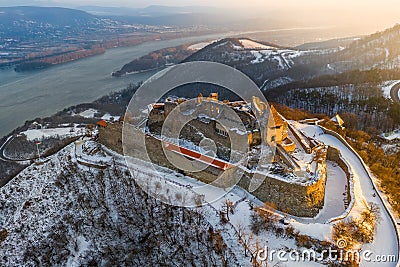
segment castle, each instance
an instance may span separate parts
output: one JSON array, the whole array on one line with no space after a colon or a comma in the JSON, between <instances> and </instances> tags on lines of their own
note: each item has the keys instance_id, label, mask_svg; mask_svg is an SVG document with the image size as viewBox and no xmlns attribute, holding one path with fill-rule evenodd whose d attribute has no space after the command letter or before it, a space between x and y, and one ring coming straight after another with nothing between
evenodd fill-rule
<instances>
[{"instance_id":1,"label":"castle","mask_svg":"<svg viewBox=\"0 0 400 267\"><path fill-rule=\"evenodd\" d=\"M146 134L146 148L133 147L137 152L146 151L151 161L156 164L170 168L196 178L207 183L212 183L226 168L218 168L218 164L211 165L199 172L194 173L180 170L170 163L164 154L161 138L165 121L170 117L175 121L179 121L179 115L187 121L179 130L179 138L173 142L183 148L187 146L188 150L201 152L200 143L205 138L211 139L215 143L216 149L215 158L224 162L229 162L231 144L239 140L246 140L249 147L249 155L243 155L249 158L245 172L238 185L245 189L249 188L254 173L263 175L265 180L252 194L262 201L274 203L279 210L290 210L292 215L310 217L315 216L323 206L324 200L326 177L326 160L328 153L328 148L312 139L306 137L296 129L271 106L267 113L268 119L257 120L257 115L263 114L268 107L266 103L255 97L250 101L222 101L223 105L216 105L219 101L217 93L213 93L204 98L200 93L197 98L192 100L175 97L168 97L164 101L151 104L146 111L148 118L143 131L134 134ZM121 152L121 135L122 121L99 129L99 141ZM260 151L263 143L276 142L276 152L270 164L259 166ZM240 129L230 125L231 121L227 119L229 111L226 107L234 112L240 120L244 128ZM218 122L225 119L223 124ZM190 158L195 162L195 157ZM175 127L173 122L171 127Z\"/></svg>"},{"instance_id":2,"label":"castle","mask_svg":"<svg viewBox=\"0 0 400 267\"><path fill-rule=\"evenodd\" d=\"M244 101L237 101L231 102L224 99L223 105L232 109L240 119L245 128L245 132L239 131L235 124L230 127L223 126L217 121L225 118L225 122L228 122L225 109L213 104L219 101L218 97L218 93L212 93L206 98L199 94L196 101L187 105L183 105L188 99L168 97L164 102L152 104L149 111L147 126L150 133L159 135L166 119L174 110L179 109L180 114L183 114L189 110L207 110L207 115L200 113L193 120L189 120L186 126L181 129L180 139L189 140L198 146L203 137L212 139L217 144L217 157L229 161L230 147L233 142L239 142L239 139L246 135L248 144L251 149L259 150L263 140L267 143L274 143L277 145L276 154L274 161L277 162L283 161L286 166L282 168L295 169L299 168L295 161L291 159L290 153L294 152L297 146L295 141L292 140L296 135L291 133L288 122L279 114L272 105L268 110L268 105L263 102L257 97L253 97L251 103ZM267 116L263 122L259 123L259 119L265 111L269 111ZM250 160L255 166L257 162L256 152ZM311 152L310 148L306 146L307 152ZM173 116L177 116L176 112ZM256 115L260 115L258 119Z\"/></svg>"}]
</instances>

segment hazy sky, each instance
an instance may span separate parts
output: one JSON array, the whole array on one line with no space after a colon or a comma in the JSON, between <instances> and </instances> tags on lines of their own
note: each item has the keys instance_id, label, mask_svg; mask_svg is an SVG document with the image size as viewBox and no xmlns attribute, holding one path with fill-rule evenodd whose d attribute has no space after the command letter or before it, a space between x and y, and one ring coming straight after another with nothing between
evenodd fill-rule
<instances>
[{"instance_id":1,"label":"hazy sky","mask_svg":"<svg viewBox=\"0 0 400 267\"><path fill-rule=\"evenodd\" d=\"M112 6L145 7L151 5L184 6L208 6L222 8L229 8L230 10L224 12L239 14L243 13L252 14L252 18L272 17L281 20L293 21L295 23L306 24L312 26L335 26L359 28L362 33L370 33L390 27L397 23L400 23L400 0L276 0L272 1L268 0L0 0L0 3L5 1L9 5L16 5L20 2L32 4L33 5L50 1L51 3L70 6L94 5L103 6Z\"/></svg>"},{"instance_id":2,"label":"hazy sky","mask_svg":"<svg viewBox=\"0 0 400 267\"><path fill-rule=\"evenodd\" d=\"M150 5L178 5L182 6L199 5L225 7L244 7L248 6L269 7L279 7L302 6L307 6L311 8L312 6L325 7L333 7L342 6L345 8L366 8L387 7L387 11L393 8L400 7L400 4L398 0L282 0L278 1L260 0L250 0L246 1L240 0L132 0L116 0L112 1L108 0L67 0L69 1L56 0L56 2L67 2L79 4L112 5L111 6L119 5L123 6L142 7Z\"/></svg>"},{"instance_id":3,"label":"hazy sky","mask_svg":"<svg viewBox=\"0 0 400 267\"><path fill-rule=\"evenodd\" d=\"M211 6L222 8L236 8L247 9L250 13L254 9L255 16L258 16L275 12L275 15L281 15L281 18L302 21L308 21L313 24L328 25L344 25L349 24L366 28L366 31L374 31L392 26L397 23L400 23L400 0L276 0L272 1L268 0L173 0L116 0L112 1L108 0L64 0L72 4L83 5L87 4L94 5L143 7L150 5L171 5L188 6L192 5ZM55 0L61 2L62 0Z\"/></svg>"}]
</instances>

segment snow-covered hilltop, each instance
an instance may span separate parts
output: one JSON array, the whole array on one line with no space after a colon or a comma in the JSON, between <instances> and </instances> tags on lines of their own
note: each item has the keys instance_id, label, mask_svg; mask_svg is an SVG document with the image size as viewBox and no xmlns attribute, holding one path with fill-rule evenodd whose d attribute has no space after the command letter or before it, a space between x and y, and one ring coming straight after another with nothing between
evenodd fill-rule
<instances>
[{"instance_id":1,"label":"snow-covered hilltop","mask_svg":"<svg viewBox=\"0 0 400 267\"><path fill-rule=\"evenodd\" d=\"M123 158L112 153L107 156L96 155L98 162L106 161L110 156L114 158L107 169L86 166L80 163L79 159L86 156L76 153L75 144L71 144L41 165L31 165L4 187L0 189L0 238L1 248L0 266L80 266L84 265L143 266L167 265L174 263L178 265L222 265L224 261L231 266L240 266L237 255L242 253L235 242L226 244L223 231L227 231L224 226L215 226L206 220L217 216L216 211L178 208L162 204L149 197L136 185L124 163Z\"/></svg>"},{"instance_id":2,"label":"snow-covered hilltop","mask_svg":"<svg viewBox=\"0 0 400 267\"><path fill-rule=\"evenodd\" d=\"M0 189L0 264L4 266L29 265L51 266L114 265L180 265L253 266L254 262L262 263L259 252L265 249L277 251L299 251L299 259L286 261L285 266L321 266L331 263L340 264L337 260L328 258L320 252L326 249L337 249L336 238L333 234L339 222L346 222L352 218L358 223L365 209L365 203L377 203L381 219L368 245L361 245L361 249L368 249L373 253L371 257L382 253L398 256L397 234L383 203L371 190L371 177L366 173L355 154L346 148L336 137L323 133L319 127L294 123L296 130L335 147L343 154L342 160L351 172L354 186L350 186L354 198L345 211L335 205L330 213L325 213L341 192L339 180L347 180L344 170L332 161L328 165L328 191L325 195L325 206L319 215L313 218L300 218L274 210L272 203L266 205L238 186L228 193L218 187L206 192L196 190L203 182L163 167L156 172L144 167L147 163L137 159L129 159L130 173L122 156L99 144L86 138L69 145L40 164L32 164L8 184ZM224 194L223 198L199 208L178 208L164 204L148 196L136 183L136 179L151 179L162 176L162 183L172 183L180 188L173 197L180 199L193 195ZM316 251L312 261L303 258L302 251L308 249ZM280 260L273 256L268 263L278 264ZM360 266L377 266L364 260ZM395 266L393 261L378 266Z\"/></svg>"},{"instance_id":3,"label":"snow-covered hilltop","mask_svg":"<svg viewBox=\"0 0 400 267\"><path fill-rule=\"evenodd\" d=\"M264 81L277 78L280 75L287 76L282 73L293 68L296 64L301 63L303 59L307 59L311 56L322 53L322 51L310 50L300 50L283 47L269 43L260 42L246 38L227 38L211 43L184 60L185 62L192 61L212 61L226 64L235 67L249 75L254 80L261 85Z\"/></svg>"}]
</instances>

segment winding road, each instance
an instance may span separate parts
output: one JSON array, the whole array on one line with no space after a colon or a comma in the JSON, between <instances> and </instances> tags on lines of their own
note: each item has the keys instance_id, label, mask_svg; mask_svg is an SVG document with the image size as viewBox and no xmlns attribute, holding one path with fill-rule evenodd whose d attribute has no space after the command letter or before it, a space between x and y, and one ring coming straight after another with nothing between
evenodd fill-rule
<instances>
[{"instance_id":1,"label":"winding road","mask_svg":"<svg viewBox=\"0 0 400 267\"><path fill-rule=\"evenodd\" d=\"M393 100L400 103L400 96L399 98L400 90L400 82L398 83L397 83L391 88L390 95Z\"/></svg>"},{"instance_id":2,"label":"winding road","mask_svg":"<svg viewBox=\"0 0 400 267\"><path fill-rule=\"evenodd\" d=\"M373 242L369 244L363 245L362 250L367 250L372 252L372 257L383 255L394 255L396 258L396 262L370 262L362 261L361 266L365 267L386 266L390 267L399 266L399 230L391 211L390 207L376 185L374 179L368 169L355 151L351 149L336 137L332 135L324 133L322 129L317 126L313 126L297 124L297 126L308 136L316 136L315 138L327 145L337 148L341 153L344 159L349 165L354 175L355 197L356 204L358 207L362 206L363 196L366 201L376 203L380 208L381 214L381 218L380 222L377 226L376 233Z\"/></svg>"},{"instance_id":3,"label":"winding road","mask_svg":"<svg viewBox=\"0 0 400 267\"><path fill-rule=\"evenodd\" d=\"M6 147L14 138L15 137L11 135L11 136L8 137L5 142L1 145L0 150L0 160L2 160L8 162L24 161L26 160L15 160L7 158L4 154L4 151Z\"/></svg>"}]
</instances>

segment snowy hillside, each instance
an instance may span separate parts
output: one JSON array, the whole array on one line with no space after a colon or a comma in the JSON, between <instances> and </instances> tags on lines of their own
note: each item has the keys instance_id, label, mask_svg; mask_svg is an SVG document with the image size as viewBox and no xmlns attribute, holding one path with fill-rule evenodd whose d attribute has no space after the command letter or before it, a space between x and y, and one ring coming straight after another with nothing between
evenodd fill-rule
<instances>
[{"instance_id":1,"label":"snowy hillside","mask_svg":"<svg viewBox=\"0 0 400 267\"><path fill-rule=\"evenodd\" d=\"M276 49L277 47L266 45L262 44L252 40L248 39L240 39L239 41L242 45L244 49Z\"/></svg>"},{"instance_id":2,"label":"snowy hillside","mask_svg":"<svg viewBox=\"0 0 400 267\"><path fill-rule=\"evenodd\" d=\"M400 39L400 25L397 25L384 31L373 34L356 40L340 51L334 53L328 57L329 65L331 68L337 71L342 71L352 69L357 69L366 70L374 68L385 69L394 69L400 67L400 51L399 47Z\"/></svg>"},{"instance_id":3,"label":"snowy hillside","mask_svg":"<svg viewBox=\"0 0 400 267\"><path fill-rule=\"evenodd\" d=\"M0 189L0 266L36 265L43 266L80 266L85 265L122 266L200 266L251 266L256 260L261 263L262 259L257 257L257 252L266 249L278 251L303 250L308 247L318 252L336 245L331 243L332 219L344 212L342 207L332 209L333 213L324 213L333 205L328 206L315 218L297 218L281 212L277 212L262 203L244 190L238 187L229 192L216 188L203 192L196 190L204 184L197 180L164 168L157 169L163 174L164 183L172 183L179 186L180 191L174 192L171 197L178 199L189 197L193 194L223 195L225 196L204 206L190 209L170 206L151 198L138 187L127 168L123 157L91 141L84 139L68 146L39 165L32 164L8 184ZM140 160L128 159L129 165L135 178L140 179L154 178L154 173ZM287 261L284 266L322 266L335 260L327 258L316 252L315 261ZM356 207L351 210L351 216L358 217L363 208L364 195L356 193ZM326 201L334 203L335 197L342 189L334 187L326 196ZM333 177L339 176L346 179L336 165L329 164ZM374 251L381 249L381 229L377 240L369 248ZM277 257L269 259L271 264L279 264Z\"/></svg>"},{"instance_id":4,"label":"snowy hillside","mask_svg":"<svg viewBox=\"0 0 400 267\"><path fill-rule=\"evenodd\" d=\"M239 266L234 251L227 245L219 232L211 226L200 211L196 210L183 209L165 205L150 198L137 187L126 169L118 163L103 171L77 164L74 158L74 148L72 144L44 164L30 166L7 185L0 190L0 215L1 243L0 266L99 266L148 266L176 264L181 266L188 265L221 265L224 260L231 266Z\"/></svg>"},{"instance_id":5,"label":"snowy hillside","mask_svg":"<svg viewBox=\"0 0 400 267\"><path fill-rule=\"evenodd\" d=\"M185 62L194 61L210 61L222 63L232 66L244 72L261 86L266 80L275 79L279 79L280 83L284 81L278 78L285 72L293 68L296 64L300 64L302 61L322 52L313 50L298 50L281 47L277 45L258 42L250 39L244 39L228 38L212 43L185 59Z\"/></svg>"}]
</instances>

